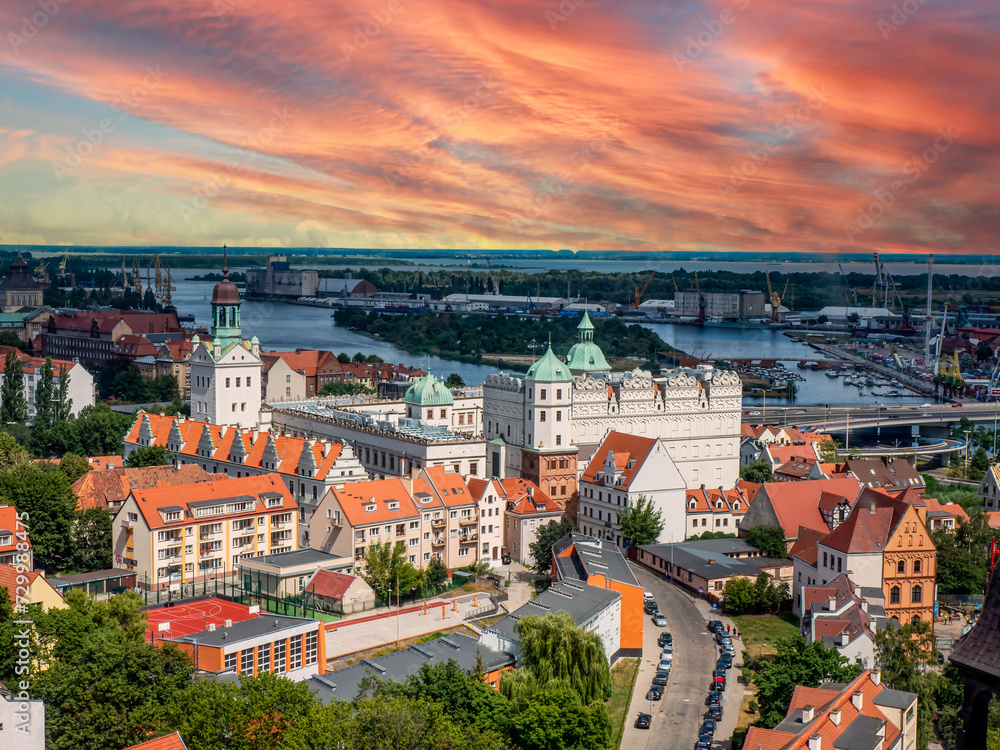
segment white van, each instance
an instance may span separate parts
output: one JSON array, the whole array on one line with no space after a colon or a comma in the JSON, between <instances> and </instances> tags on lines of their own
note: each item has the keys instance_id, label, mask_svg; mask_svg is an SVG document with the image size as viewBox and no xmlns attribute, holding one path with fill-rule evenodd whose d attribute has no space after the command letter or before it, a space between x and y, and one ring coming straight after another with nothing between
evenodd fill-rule
<instances>
[{"instance_id":1,"label":"white van","mask_svg":"<svg viewBox=\"0 0 1000 750\"><path fill-rule=\"evenodd\" d=\"M649 591L644 590L643 595L644 593L644 601L649 601L654 599L654 595Z\"/></svg>"}]
</instances>

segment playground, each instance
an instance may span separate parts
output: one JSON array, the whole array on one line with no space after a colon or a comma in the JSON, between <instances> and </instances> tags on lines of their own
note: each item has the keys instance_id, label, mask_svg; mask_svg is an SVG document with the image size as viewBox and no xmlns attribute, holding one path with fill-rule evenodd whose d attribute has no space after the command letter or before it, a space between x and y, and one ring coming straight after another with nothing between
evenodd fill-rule
<instances>
[{"instance_id":1,"label":"playground","mask_svg":"<svg viewBox=\"0 0 1000 750\"><path fill-rule=\"evenodd\" d=\"M149 644L165 638L175 638L207 630L209 626L224 627L227 620L235 623L254 618L259 616L259 608L246 606L217 598L210 598L201 600L181 602L170 602L163 606L147 610L147 622L146 639Z\"/></svg>"}]
</instances>

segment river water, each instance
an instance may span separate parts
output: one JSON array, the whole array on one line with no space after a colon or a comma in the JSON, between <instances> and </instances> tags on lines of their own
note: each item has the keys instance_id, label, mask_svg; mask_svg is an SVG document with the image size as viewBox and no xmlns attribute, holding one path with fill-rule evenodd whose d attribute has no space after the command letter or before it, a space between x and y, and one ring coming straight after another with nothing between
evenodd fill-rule
<instances>
[{"instance_id":1,"label":"river water","mask_svg":"<svg viewBox=\"0 0 1000 750\"><path fill-rule=\"evenodd\" d=\"M493 366L468 364L408 353L390 344L335 326L330 310L284 303L246 301L242 303L242 328L245 337L257 335L263 350L324 349L336 352L375 354L387 362L423 367L443 378L453 372L458 373L468 385L480 385L488 374L497 371ZM669 345L693 355L712 359L737 358L800 359L814 356L813 349L783 335L781 331L705 328L650 323L644 325L657 332ZM804 376L806 380L800 382L796 402L804 404L847 404L878 403L886 400L867 393L860 397L858 388L844 384L841 379L827 377L824 373L798 369L789 364L790 371ZM207 325L210 320L210 298L215 281L189 281L184 278L207 272L203 270L172 269L176 289L173 293L173 301L180 314L194 314L197 325ZM923 403L926 396L892 398L889 403ZM749 405L761 401L747 396L744 400Z\"/></svg>"}]
</instances>

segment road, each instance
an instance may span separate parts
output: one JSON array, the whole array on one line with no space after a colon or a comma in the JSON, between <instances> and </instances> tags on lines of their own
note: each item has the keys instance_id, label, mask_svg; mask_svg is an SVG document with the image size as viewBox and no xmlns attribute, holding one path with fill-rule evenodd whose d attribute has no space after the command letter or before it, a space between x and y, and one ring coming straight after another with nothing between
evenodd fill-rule
<instances>
[{"instance_id":1,"label":"road","mask_svg":"<svg viewBox=\"0 0 1000 750\"><path fill-rule=\"evenodd\" d=\"M644 652L621 745L621 750L675 750L679 748L693 748L705 713L710 680L717 658L716 644L706 629L708 614L699 608L708 606L703 602L693 603L690 595L641 566L631 564L639 584L653 594L668 622L667 630L673 634L675 653L674 664L662 702L651 702L646 699L660 651L656 641L662 629L652 624L651 618L647 618L644 628ZM742 687L737 684L738 667L729 671L722 729L716 736L716 747L727 747L742 696ZM639 712L652 713L654 717L650 731L634 729L635 718Z\"/></svg>"},{"instance_id":2,"label":"road","mask_svg":"<svg viewBox=\"0 0 1000 750\"><path fill-rule=\"evenodd\" d=\"M849 423L851 428L886 426L897 424L945 424L958 421L963 417L979 423L991 422L995 418L1000 419L1000 403L963 402L961 406L953 404L933 404L929 401L924 405L870 405L866 404L821 406L795 405L780 408L768 407L765 414L761 406L744 407L744 422L794 426L806 425L819 432L843 429Z\"/></svg>"}]
</instances>

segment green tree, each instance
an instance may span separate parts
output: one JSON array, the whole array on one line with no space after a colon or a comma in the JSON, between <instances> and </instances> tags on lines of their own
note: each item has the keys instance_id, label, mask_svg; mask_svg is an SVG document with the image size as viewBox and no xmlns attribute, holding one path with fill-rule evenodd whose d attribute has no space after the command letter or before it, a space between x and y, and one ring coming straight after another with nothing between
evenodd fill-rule
<instances>
[{"instance_id":1,"label":"green tree","mask_svg":"<svg viewBox=\"0 0 1000 750\"><path fill-rule=\"evenodd\" d=\"M445 381L445 386L448 388L461 388L466 386L463 378L457 373L450 373Z\"/></svg>"},{"instance_id":2,"label":"green tree","mask_svg":"<svg viewBox=\"0 0 1000 750\"><path fill-rule=\"evenodd\" d=\"M73 415L73 401L69 394L69 386L72 375L70 373L68 368L63 367L60 372L55 397L55 403L54 420L57 424L71 419Z\"/></svg>"},{"instance_id":3,"label":"green tree","mask_svg":"<svg viewBox=\"0 0 1000 750\"><path fill-rule=\"evenodd\" d=\"M576 530L574 524L567 519L558 521L554 520L538 527L536 534L536 541L529 544L529 551L534 562L532 569L539 574L543 575L548 574L551 569L551 550L553 545L568 534Z\"/></svg>"},{"instance_id":4,"label":"green tree","mask_svg":"<svg viewBox=\"0 0 1000 750\"><path fill-rule=\"evenodd\" d=\"M727 581L723 590L723 606L728 614L741 614L752 610L754 606L754 594L753 587L748 578L741 576L732 576Z\"/></svg>"},{"instance_id":5,"label":"green tree","mask_svg":"<svg viewBox=\"0 0 1000 750\"><path fill-rule=\"evenodd\" d=\"M508 732L513 707L503 695L484 682L482 678L464 671L453 659L443 663L421 665L418 674L410 676L401 688L405 695L419 702L434 701L443 705L449 719L454 722L504 734Z\"/></svg>"},{"instance_id":6,"label":"green tree","mask_svg":"<svg viewBox=\"0 0 1000 750\"><path fill-rule=\"evenodd\" d=\"M113 411L108 404L102 402L92 406L83 407L74 423L78 433L83 454L87 456L121 455L123 448L123 440L133 420L133 416Z\"/></svg>"},{"instance_id":7,"label":"green tree","mask_svg":"<svg viewBox=\"0 0 1000 750\"><path fill-rule=\"evenodd\" d=\"M372 543L365 549L362 569L359 574L385 604L390 604L389 595L390 589L396 595L408 593L414 587L421 583L422 572L416 569L407 559L407 548L404 542L393 542Z\"/></svg>"},{"instance_id":8,"label":"green tree","mask_svg":"<svg viewBox=\"0 0 1000 750\"><path fill-rule=\"evenodd\" d=\"M787 557L787 548L784 531L781 527L766 525L757 525L748 530L746 540L749 545L760 550L768 557L778 559Z\"/></svg>"},{"instance_id":9,"label":"green tree","mask_svg":"<svg viewBox=\"0 0 1000 750\"><path fill-rule=\"evenodd\" d=\"M818 449L818 453L821 461L825 463L839 463L839 444L837 440L833 438L828 438L819 443Z\"/></svg>"},{"instance_id":10,"label":"green tree","mask_svg":"<svg viewBox=\"0 0 1000 750\"><path fill-rule=\"evenodd\" d=\"M728 580L723 591L723 603L727 613L737 615L749 612L758 613L768 613L777 611L788 598L788 584L780 581L774 581L767 575L761 572L752 584L746 577L733 577Z\"/></svg>"},{"instance_id":11,"label":"green tree","mask_svg":"<svg viewBox=\"0 0 1000 750\"><path fill-rule=\"evenodd\" d=\"M980 446L975 451L970 459L970 469L975 469L982 475L990 466L990 461L988 456L984 447Z\"/></svg>"},{"instance_id":12,"label":"green tree","mask_svg":"<svg viewBox=\"0 0 1000 750\"><path fill-rule=\"evenodd\" d=\"M367 359L366 355L361 352L357 352L352 359L352 362L357 363L365 363Z\"/></svg>"},{"instance_id":13,"label":"green tree","mask_svg":"<svg viewBox=\"0 0 1000 750\"><path fill-rule=\"evenodd\" d=\"M656 543L664 527L661 509L655 508L651 498L641 493L634 504L623 507L618 510L617 517L621 538L625 541L626 545L634 547Z\"/></svg>"},{"instance_id":14,"label":"green tree","mask_svg":"<svg viewBox=\"0 0 1000 750\"><path fill-rule=\"evenodd\" d=\"M0 471L0 504L13 504L19 512L28 514L28 526L36 565L51 571L62 570L68 562L72 549L71 533L75 515L76 501L69 478L56 465L47 463L31 463L17 465Z\"/></svg>"},{"instance_id":15,"label":"green tree","mask_svg":"<svg viewBox=\"0 0 1000 750\"><path fill-rule=\"evenodd\" d=\"M0 389L0 423L26 423L28 418L28 407L24 392L23 367L20 359L13 351L9 351L5 358L4 375Z\"/></svg>"},{"instance_id":16,"label":"green tree","mask_svg":"<svg viewBox=\"0 0 1000 750\"><path fill-rule=\"evenodd\" d=\"M611 735L611 723L607 707L602 704L585 705L575 691L555 683L536 692L531 701L513 716L511 736L521 750L550 750L555 747L564 750L603 750L608 747Z\"/></svg>"},{"instance_id":17,"label":"green tree","mask_svg":"<svg viewBox=\"0 0 1000 750\"><path fill-rule=\"evenodd\" d=\"M54 376L52 367L51 358L46 358L35 390L35 408L36 412L33 425L35 430L47 430L54 424L56 408Z\"/></svg>"},{"instance_id":18,"label":"green tree","mask_svg":"<svg viewBox=\"0 0 1000 750\"><path fill-rule=\"evenodd\" d=\"M67 477L71 483L75 483L75 481L90 471L92 467L86 459L76 454L67 452L63 455L59 463L60 468Z\"/></svg>"},{"instance_id":19,"label":"green tree","mask_svg":"<svg viewBox=\"0 0 1000 750\"><path fill-rule=\"evenodd\" d=\"M740 468L740 474L741 478L747 481L759 484L769 482L773 479L773 474L771 465L767 460L762 458L747 466Z\"/></svg>"},{"instance_id":20,"label":"green tree","mask_svg":"<svg viewBox=\"0 0 1000 750\"><path fill-rule=\"evenodd\" d=\"M72 527L72 552L67 564L68 569L80 572L86 572L112 566L112 551L113 531L111 514L103 508L92 508L77 513Z\"/></svg>"},{"instance_id":21,"label":"green tree","mask_svg":"<svg viewBox=\"0 0 1000 750\"><path fill-rule=\"evenodd\" d=\"M166 466L173 463L171 455L163 446L143 446L135 450L129 454L125 461L125 467L132 468L150 466Z\"/></svg>"},{"instance_id":22,"label":"green tree","mask_svg":"<svg viewBox=\"0 0 1000 750\"><path fill-rule=\"evenodd\" d=\"M727 538L736 538L737 535L733 533L718 532L710 531L705 531L698 535L688 537L688 541L709 540Z\"/></svg>"},{"instance_id":23,"label":"green tree","mask_svg":"<svg viewBox=\"0 0 1000 750\"><path fill-rule=\"evenodd\" d=\"M31 457L29 453L9 434L0 432L0 471L6 470L10 468L30 463Z\"/></svg>"},{"instance_id":24,"label":"green tree","mask_svg":"<svg viewBox=\"0 0 1000 750\"><path fill-rule=\"evenodd\" d=\"M365 361L368 363L380 364L384 362L382 358L375 354L371 354L366 357Z\"/></svg>"},{"instance_id":25,"label":"green tree","mask_svg":"<svg viewBox=\"0 0 1000 750\"><path fill-rule=\"evenodd\" d=\"M520 637L521 669L527 671L539 685L544 686L553 681L557 681L570 687L580 698L584 705L611 698L611 675L602 641L597 633L578 628L569 613L561 612L540 617L532 614L519 620L513 627Z\"/></svg>"},{"instance_id":26,"label":"green tree","mask_svg":"<svg viewBox=\"0 0 1000 750\"><path fill-rule=\"evenodd\" d=\"M930 624L922 621L897 627L891 623L887 628L875 630L875 660L882 673L882 681L888 688L916 693L918 697L917 746L920 750L925 750L934 734L934 718L937 707L934 698L939 678L935 673L928 671L935 662L934 636Z\"/></svg>"},{"instance_id":27,"label":"green tree","mask_svg":"<svg viewBox=\"0 0 1000 750\"><path fill-rule=\"evenodd\" d=\"M342 352L337 355L338 361L342 364L351 363L351 357L346 352Z\"/></svg>"},{"instance_id":28,"label":"green tree","mask_svg":"<svg viewBox=\"0 0 1000 750\"><path fill-rule=\"evenodd\" d=\"M13 347L25 351L31 351L30 343L22 340L13 331L5 330L0 332L0 346Z\"/></svg>"},{"instance_id":29,"label":"green tree","mask_svg":"<svg viewBox=\"0 0 1000 750\"><path fill-rule=\"evenodd\" d=\"M974 517L968 522L960 520L954 531L940 530L931 532L931 538L937 549L937 583L940 594L982 594L986 586L989 565L988 550L994 534L985 517L981 514Z\"/></svg>"},{"instance_id":30,"label":"green tree","mask_svg":"<svg viewBox=\"0 0 1000 750\"><path fill-rule=\"evenodd\" d=\"M369 387L357 382L331 382L324 385L320 390L318 396L329 396L362 395L375 393L376 389Z\"/></svg>"},{"instance_id":31,"label":"green tree","mask_svg":"<svg viewBox=\"0 0 1000 750\"><path fill-rule=\"evenodd\" d=\"M425 571L425 583L436 590L438 588L444 585L448 579L448 572L446 567L438 556L432 556Z\"/></svg>"}]
</instances>

